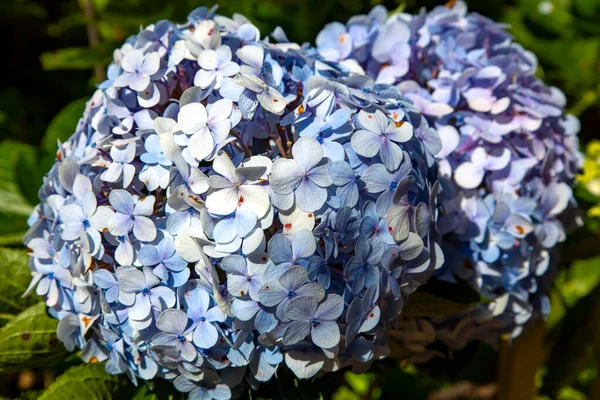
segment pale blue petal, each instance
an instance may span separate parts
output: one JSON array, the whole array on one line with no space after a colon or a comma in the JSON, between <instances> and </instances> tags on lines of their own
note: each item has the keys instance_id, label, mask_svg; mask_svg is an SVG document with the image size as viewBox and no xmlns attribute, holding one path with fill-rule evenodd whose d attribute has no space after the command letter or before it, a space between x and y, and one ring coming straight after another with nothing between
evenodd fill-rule
<instances>
[{"instance_id":1,"label":"pale blue petal","mask_svg":"<svg viewBox=\"0 0 600 400\"><path fill-rule=\"evenodd\" d=\"M291 345L299 342L306 338L310 332L311 324L307 321L294 321L289 324L286 328L283 334L283 342L287 345Z\"/></svg>"},{"instance_id":2,"label":"pale blue petal","mask_svg":"<svg viewBox=\"0 0 600 400\"><path fill-rule=\"evenodd\" d=\"M169 309L162 312L159 316L156 321L156 327L162 331L175 335L182 334L187 326L188 320L186 313L180 310Z\"/></svg>"},{"instance_id":3,"label":"pale blue petal","mask_svg":"<svg viewBox=\"0 0 600 400\"><path fill-rule=\"evenodd\" d=\"M340 334L339 327L337 322L331 321L319 321L321 322L315 325L311 328L311 337L314 344L322 348L328 349L332 348L338 344L340 339Z\"/></svg>"},{"instance_id":4,"label":"pale blue petal","mask_svg":"<svg viewBox=\"0 0 600 400\"><path fill-rule=\"evenodd\" d=\"M319 305L314 315L321 320L335 320L340 317L343 311L344 307L344 302L342 297L336 294L332 294L327 297L325 301Z\"/></svg>"},{"instance_id":5,"label":"pale blue petal","mask_svg":"<svg viewBox=\"0 0 600 400\"><path fill-rule=\"evenodd\" d=\"M316 299L308 297L298 297L291 300L287 308L286 312L286 316L292 320L309 321L315 314L316 309L317 311L318 302Z\"/></svg>"},{"instance_id":6,"label":"pale blue petal","mask_svg":"<svg viewBox=\"0 0 600 400\"><path fill-rule=\"evenodd\" d=\"M276 327L278 322L274 315L271 313L261 309L257 314L254 322L255 326L259 333L268 333Z\"/></svg>"},{"instance_id":7,"label":"pale blue petal","mask_svg":"<svg viewBox=\"0 0 600 400\"><path fill-rule=\"evenodd\" d=\"M307 178L302 179L295 192L296 203L300 209L306 212L313 212L321 208L326 201L328 196L326 189L317 185Z\"/></svg>"},{"instance_id":8,"label":"pale blue petal","mask_svg":"<svg viewBox=\"0 0 600 400\"><path fill-rule=\"evenodd\" d=\"M270 240L268 244L268 253L271 260L275 265L290 262L292 259L292 247L288 239L284 236L280 234L275 234Z\"/></svg>"},{"instance_id":9,"label":"pale blue petal","mask_svg":"<svg viewBox=\"0 0 600 400\"><path fill-rule=\"evenodd\" d=\"M134 305L129 308L129 317L138 320L144 320L150 315L151 307L150 301L150 297L141 293L136 294L136 299Z\"/></svg>"},{"instance_id":10,"label":"pale blue petal","mask_svg":"<svg viewBox=\"0 0 600 400\"><path fill-rule=\"evenodd\" d=\"M134 202L133 198L131 194L125 190L121 189L115 189L110 192L109 197L110 205L117 211L123 214L132 215L134 210Z\"/></svg>"},{"instance_id":11,"label":"pale blue petal","mask_svg":"<svg viewBox=\"0 0 600 400\"><path fill-rule=\"evenodd\" d=\"M282 274L279 281L284 288L290 291L294 291L301 286L306 282L308 278L308 274L306 269L302 267L298 266L294 266L289 269Z\"/></svg>"},{"instance_id":12,"label":"pale blue petal","mask_svg":"<svg viewBox=\"0 0 600 400\"><path fill-rule=\"evenodd\" d=\"M212 347L217 343L219 336L217 329L209 322L204 321L199 323L195 329L193 335L193 341L197 346L201 348L208 349Z\"/></svg>"},{"instance_id":13,"label":"pale blue petal","mask_svg":"<svg viewBox=\"0 0 600 400\"><path fill-rule=\"evenodd\" d=\"M259 307L255 301L247 301L235 299L232 305L232 311L235 316L239 319L243 321L247 321L251 319L259 311Z\"/></svg>"},{"instance_id":14,"label":"pale blue petal","mask_svg":"<svg viewBox=\"0 0 600 400\"><path fill-rule=\"evenodd\" d=\"M316 242L315 238L311 232L307 230L298 231L294 237L292 244L292 259L294 262L302 258L307 258L311 256L315 253L316 249Z\"/></svg>"}]
</instances>

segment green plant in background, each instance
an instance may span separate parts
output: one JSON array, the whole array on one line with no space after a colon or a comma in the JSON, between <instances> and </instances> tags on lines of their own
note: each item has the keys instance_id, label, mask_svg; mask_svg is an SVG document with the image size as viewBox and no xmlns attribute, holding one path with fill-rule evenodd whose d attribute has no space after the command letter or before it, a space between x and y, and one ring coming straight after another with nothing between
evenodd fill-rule
<instances>
[{"instance_id":1,"label":"green plant in background","mask_svg":"<svg viewBox=\"0 0 600 400\"><path fill-rule=\"evenodd\" d=\"M592 197L589 197L590 200L600 203L600 140L592 139L587 145L585 153L584 169L578 177L578 180L583 187ZM600 204L595 204L587 212L588 217L600 217Z\"/></svg>"},{"instance_id":2,"label":"green plant in background","mask_svg":"<svg viewBox=\"0 0 600 400\"><path fill-rule=\"evenodd\" d=\"M66 350L55 337L56 321L45 314L45 306L33 297L20 298L29 283L28 258L20 244L44 174L55 161L56 140L66 140L72 133L93 85L103 80L103 67L112 59L112 49L140 27L161 19L182 20L189 10L200 4L194 0L64 0L43 8L41 1L20 0L0 3L0 19L11 24L1 24L16 44L10 51L14 66L7 65L4 75L10 78L0 90L0 198L3 202L0 218L0 385L0 395L24 399L107 399L113 397L143 399L176 399L169 384L159 381L152 383L154 391L147 387L133 388L124 377L107 375L102 364L79 365L78 357L66 357ZM538 56L544 80L566 91L571 111L582 119L582 138L586 144L585 170L579 177L578 199L585 211L586 229L570 238L565 247L564 267L558 274L552 294L552 311L546 343L546 363L539 371L538 387L548 398L571 399L593 399L600 395L598 368L600 361L600 312L589 312L599 302L600 280L600 251L597 247L600 221L600 141L590 139L597 135L595 128L600 121L600 2L593 0L496 0L489 2L470 2L470 8L508 23L517 40ZM472 386L460 393L478 398L486 398L485 386L495 380L496 352L489 347L475 344L456 354L449 355L453 360L435 359L417 368L402 366L391 360L376 364L372 372L359 375L344 372L328 377L329 388L301 389L292 378L283 376L278 381L284 387L297 387L285 393L287 398L310 398L311 393L336 399L394 399L400 391L405 398L421 399L457 390L457 383L468 382ZM327 21L344 21L351 15L367 11L379 1L330 0L286 1L234 0L220 3L222 13L240 12L251 18L264 33L280 24L293 41L311 40ZM13 389L20 370L33 368L59 377L37 382L29 392ZM440 2L412 0L403 3L385 2L389 10L401 7L412 13L422 6L430 8ZM19 56L19 44L35 43L35 50ZM265 391L266 399L281 397L280 387Z\"/></svg>"}]
</instances>

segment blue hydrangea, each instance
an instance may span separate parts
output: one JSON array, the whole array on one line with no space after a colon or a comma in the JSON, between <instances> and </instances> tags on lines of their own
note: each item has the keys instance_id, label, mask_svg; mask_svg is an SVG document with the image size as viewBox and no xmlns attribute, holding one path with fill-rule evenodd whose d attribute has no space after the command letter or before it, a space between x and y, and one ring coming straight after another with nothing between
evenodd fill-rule
<instances>
[{"instance_id":1,"label":"blue hydrangea","mask_svg":"<svg viewBox=\"0 0 600 400\"><path fill-rule=\"evenodd\" d=\"M404 108L422 113L420 123L413 119L415 134L427 148L429 165L435 165L443 191L438 228L444 235L444 252L451 255L444 267L436 272L437 278L453 282L463 280L492 301L492 305L479 307L477 319L480 323L494 318L498 325L495 332L510 332L516 336L530 317L548 313L547 282L557 258L556 245L565 240L566 219L572 220L576 206L571 188L576 173L582 166L581 155L578 151L578 120L565 113L565 96L558 89L546 86L535 76L537 61L534 55L515 42L503 26L480 15L467 13L465 2L457 1L417 15L398 13L389 16L383 7L377 6L367 15L352 17L345 25L338 22L326 26L316 38L317 51L324 61L340 61L344 71L367 74L378 84L393 84L411 104ZM385 123L365 130L373 133L367 136L362 132L352 137L352 147L358 156L369 157L379 153L387 169L396 164L391 152L386 156L376 144L375 138L385 136ZM366 192L384 191L391 174L375 164L360 176L376 175L377 181L366 183ZM408 206L401 203L393 211L394 223L404 232L408 222L402 219Z\"/></svg>"},{"instance_id":2,"label":"blue hydrangea","mask_svg":"<svg viewBox=\"0 0 600 400\"><path fill-rule=\"evenodd\" d=\"M269 381L284 362L300 379L347 365L359 370L389 352L384 328L398 317L408 296L443 264L440 236L437 232L437 170L430 161L441 150L435 146L437 133L424 124L415 106L394 87L354 73L359 64L347 63L352 44L367 45L383 20L379 9L363 23L357 20L344 34L344 25L335 25L319 38L319 49L329 53L324 61L315 48L288 42L280 28L267 40L250 21L237 14L231 20L203 7L193 11L184 25L162 21L146 28L117 49L107 77L89 101L73 136L59 146L56 162L45 178L25 241L30 250L33 279L30 289L44 297L51 314L60 320L57 334L70 351L80 347L84 362L105 361L109 373L125 373L133 381L163 377L194 399L229 398L235 387ZM539 216L551 225L562 204L532 185L547 206ZM400 68L403 62L384 52L396 45L406 46L408 38L398 36L394 43L379 43L381 60ZM336 35L349 39L342 47L335 43Z\"/></svg>"}]
</instances>

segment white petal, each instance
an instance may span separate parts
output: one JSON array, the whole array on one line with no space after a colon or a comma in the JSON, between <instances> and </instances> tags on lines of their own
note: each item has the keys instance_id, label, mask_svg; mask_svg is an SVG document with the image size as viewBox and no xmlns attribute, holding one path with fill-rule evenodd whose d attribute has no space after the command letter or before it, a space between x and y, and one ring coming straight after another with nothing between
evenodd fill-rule
<instances>
[{"instance_id":1,"label":"white petal","mask_svg":"<svg viewBox=\"0 0 600 400\"><path fill-rule=\"evenodd\" d=\"M190 154L197 160L202 160L206 158L213 152L215 144L212 135L207 131L209 130L205 130L197 133L192 136L188 142L188 146L187 148Z\"/></svg>"},{"instance_id":2,"label":"white petal","mask_svg":"<svg viewBox=\"0 0 600 400\"><path fill-rule=\"evenodd\" d=\"M209 49L201 52L198 58L198 63L200 67L206 70L214 70L218 67L217 60L217 52L213 50Z\"/></svg>"},{"instance_id":3,"label":"white petal","mask_svg":"<svg viewBox=\"0 0 600 400\"><path fill-rule=\"evenodd\" d=\"M182 107L179 112L178 117L178 124L182 131L189 135L193 134L205 127L208 118L206 108L200 103L191 103Z\"/></svg>"},{"instance_id":4,"label":"white petal","mask_svg":"<svg viewBox=\"0 0 600 400\"><path fill-rule=\"evenodd\" d=\"M211 193L207 197L206 204L206 208L210 213L220 215L228 215L233 212L234 212L237 207L238 202L239 198L237 189L233 188L224 188Z\"/></svg>"},{"instance_id":5,"label":"white petal","mask_svg":"<svg viewBox=\"0 0 600 400\"><path fill-rule=\"evenodd\" d=\"M307 137L302 137L292 146L292 153L296 163L302 172L307 172L319 163L323 157L323 150L320 144L315 139Z\"/></svg>"},{"instance_id":6,"label":"white petal","mask_svg":"<svg viewBox=\"0 0 600 400\"><path fill-rule=\"evenodd\" d=\"M485 171L474 164L470 162L466 162L460 165L456 169L454 173L454 179L458 185L464 188L468 189L472 189L477 187L482 182L484 175Z\"/></svg>"},{"instance_id":7,"label":"white petal","mask_svg":"<svg viewBox=\"0 0 600 400\"><path fill-rule=\"evenodd\" d=\"M264 58L264 51L262 46L248 45L237 50L236 54L239 59L246 64L251 66L259 70L262 66Z\"/></svg>"}]
</instances>

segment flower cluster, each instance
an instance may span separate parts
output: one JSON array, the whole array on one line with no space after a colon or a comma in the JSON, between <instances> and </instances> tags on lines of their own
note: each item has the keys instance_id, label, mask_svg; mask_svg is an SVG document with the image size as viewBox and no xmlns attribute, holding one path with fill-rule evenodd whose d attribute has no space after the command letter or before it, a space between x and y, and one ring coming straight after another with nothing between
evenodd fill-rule
<instances>
[{"instance_id":1,"label":"flower cluster","mask_svg":"<svg viewBox=\"0 0 600 400\"><path fill-rule=\"evenodd\" d=\"M477 14L468 14L464 3L459 1L414 15L400 13L388 17L385 9L379 5L368 14L354 17L345 24L331 23L320 32L316 40L317 50L325 60L338 61L344 70L370 75L378 84L394 84L424 117L415 126L416 135L435 153L427 161L436 166L444 195L440 210L439 230L444 236L444 252L448 261L437 274L439 279L467 281L485 296L495 300L479 319L498 317L506 322L505 329L516 334L533 313L547 313L548 306L546 278L556 260L555 246L565 239L565 228L560 218L575 207L571 186L582 162L578 149L578 121L564 112L566 99L560 90L545 85L535 77L537 62L535 56L513 41L504 26Z\"/></svg>"},{"instance_id":2,"label":"flower cluster","mask_svg":"<svg viewBox=\"0 0 600 400\"><path fill-rule=\"evenodd\" d=\"M394 86L377 83L367 76L351 75L344 64L320 60L315 49L290 43L279 28L272 35L275 43L261 38L258 29L242 16L227 18L198 7L183 26L163 21L142 30L116 51L107 78L90 99L71 139L59 145L56 160L39 193L42 203L34 209L25 241L30 252L33 280L29 288L45 298L51 314L59 319L58 336L70 351L78 347L85 362L105 361L108 373L126 373L132 381L162 376L193 399L228 398L243 385L253 387L272 378L283 361L301 379L349 365L359 370L388 353L386 327L396 321L407 296L444 264L440 235L436 232L438 184L432 160L440 150L438 134L432 128L422 133L424 121Z\"/></svg>"}]
</instances>

